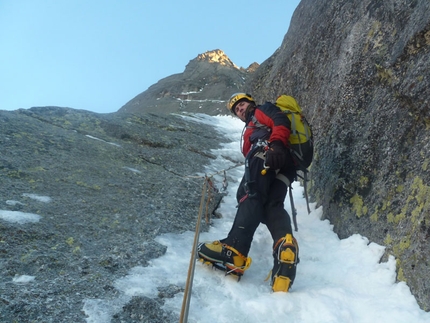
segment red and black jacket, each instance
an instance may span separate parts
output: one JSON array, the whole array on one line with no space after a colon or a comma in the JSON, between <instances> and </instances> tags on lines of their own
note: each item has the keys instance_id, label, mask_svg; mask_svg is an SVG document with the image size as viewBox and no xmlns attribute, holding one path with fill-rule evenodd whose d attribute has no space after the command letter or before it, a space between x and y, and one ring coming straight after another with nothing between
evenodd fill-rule
<instances>
[{"instance_id":1,"label":"red and black jacket","mask_svg":"<svg viewBox=\"0 0 430 323\"><path fill-rule=\"evenodd\" d=\"M267 101L265 104L256 107L253 113L248 117L243 136L242 154L246 157L252 147L252 145L258 141L258 139L271 141L280 140L287 148L290 134L291 124L287 116L275 105Z\"/></svg>"}]
</instances>

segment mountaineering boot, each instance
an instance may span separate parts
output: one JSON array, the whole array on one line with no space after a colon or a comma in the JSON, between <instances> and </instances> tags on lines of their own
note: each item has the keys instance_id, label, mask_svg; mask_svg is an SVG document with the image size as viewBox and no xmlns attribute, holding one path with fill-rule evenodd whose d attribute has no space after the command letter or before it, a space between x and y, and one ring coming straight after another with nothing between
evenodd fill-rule
<instances>
[{"instance_id":1,"label":"mountaineering boot","mask_svg":"<svg viewBox=\"0 0 430 323\"><path fill-rule=\"evenodd\" d=\"M279 240L275 245L273 253L274 259L274 265L272 271L272 290L275 292L287 292L292 285L294 281L296 273L296 267L298 263L298 256L299 250L297 242L295 238L291 234L287 234L287 235Z\"/></svg>"},{"instance_id":2,"label":"mountaineering boot","mask_svg":"<svg viewBox=\"0 0 430 323\"><path fill-rule=\"evenodd\" d=\"M211 242L207 242L199 243L198 248L198 255L200 259L204 262L208 262L218 269L225 270L227 274L234 274L238 276L243 276L244 271L248 269L251 263L251 258L244 256L234 248L227 245L219 241L215 241Z\"/></svg>"}]
</instances>

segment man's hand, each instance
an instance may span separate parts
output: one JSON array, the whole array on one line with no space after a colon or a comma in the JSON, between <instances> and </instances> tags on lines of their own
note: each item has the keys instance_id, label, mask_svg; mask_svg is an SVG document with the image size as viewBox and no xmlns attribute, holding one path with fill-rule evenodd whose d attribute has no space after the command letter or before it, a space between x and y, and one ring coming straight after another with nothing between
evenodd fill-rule
<instances>
[{"instance_id":1,"label":"man's hand","mask_svg":"<svg viewBox=\"0 0 430 323\"><path fill-rule=\"evenodd\" d=\"M269 144L269 148L266 152L265 163L268 166L273 169L279 169L283 167L285 165L286 161L286 148L282 142L277 140Z\"/></svg>"}]
</instances>

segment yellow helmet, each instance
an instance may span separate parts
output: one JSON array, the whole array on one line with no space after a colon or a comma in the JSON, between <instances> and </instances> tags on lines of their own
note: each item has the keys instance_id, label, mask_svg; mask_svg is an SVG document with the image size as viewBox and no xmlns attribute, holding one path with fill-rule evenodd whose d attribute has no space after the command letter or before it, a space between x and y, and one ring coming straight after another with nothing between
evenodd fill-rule
<instances>
[{"instance_id":1,"label":"yellow helmet","mask_svg":"<svg viewBox=\"0 0 430 323\"><path fill-rule=\"evenodd\" d=\"M227 104L227 107L230 112L234 114L235 114L235 107L238 102L244 100L251 102L255 104L255 100L253 99L251 95L244 93L234 93L230 98Z\"/></svg>"}]
</instances>

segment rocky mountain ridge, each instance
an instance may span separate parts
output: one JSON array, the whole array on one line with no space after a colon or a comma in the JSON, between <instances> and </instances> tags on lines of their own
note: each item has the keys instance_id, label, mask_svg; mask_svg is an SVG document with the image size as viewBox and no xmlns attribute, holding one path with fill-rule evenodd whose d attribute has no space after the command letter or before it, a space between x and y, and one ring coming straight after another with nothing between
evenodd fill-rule
<instances>
[{"instance_id":1,"label":"rocky mountain ridge","mask_svg":"<svg viewBox=\"0 0 430 323\"><path fill-rule=\"evenodd\" d=\"M128 102L117 112L122 113L131 113L138 114L151 112L164 114L185 112L204 113L211 115L225 114L226 98L243 87L246 79L251 76L254 71L258 67L258 63L253 63L246 69L240 68L233 63L223 51L217 49L200 54L187 64L183 73L175 74L162 79Z\"/></svg>"}]
</instances>

